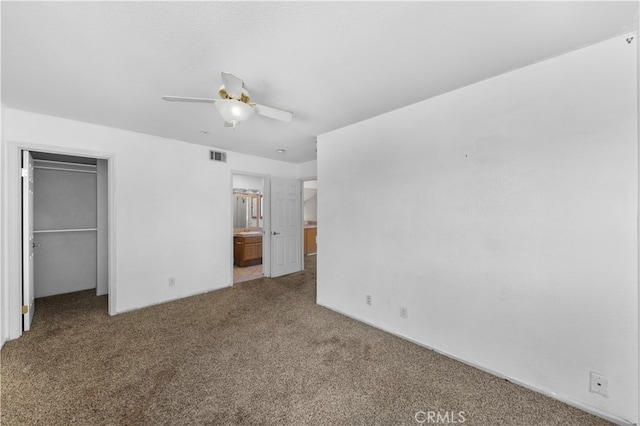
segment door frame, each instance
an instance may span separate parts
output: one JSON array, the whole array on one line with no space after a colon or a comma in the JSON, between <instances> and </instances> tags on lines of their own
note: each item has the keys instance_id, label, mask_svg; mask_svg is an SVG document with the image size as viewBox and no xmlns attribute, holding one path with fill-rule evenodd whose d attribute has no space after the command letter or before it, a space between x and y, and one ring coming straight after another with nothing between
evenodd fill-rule
<instances>
[{"instance_id":1,"label":"door frame","mask_svg":"<svg viewBox=\"0 0 640 426\"><path fill-rule=\"evenodd\" d=\"M263 174L238 170L230 170L230 185L228 198L230 211L230 230L229 235L230 257L230 286L234 285L233 271L234 265L234 246L233 235L234 225L233 221L234 217L233 194L233 179L234 175L240 175L263 178L263 230L262 255L263 277L271 277L271 234L270 183L270 175Z\"/></svg>"},{"instance_id":2,"label":"door frame","mask_svg":"<svg viewBox=\"0 0 640 426\"><path fill-rule=\"evenodd\" d=\"M4 173L3 179L4 185L2 197L2 223L4 239L2 250L3 255L2 282L2 323L5 328L8 341L22 336L22 315L21 311L22 301L22 255L21 172L21 154L23 150L43 152L65 155L81 156L107 160L108 198L108 257L108 315L113 315L117 314L116 299L117 289L116 272L117 268L116 259L116 207L115 203L116 185L116 156L112 153L86 150L73 148L15 141L6 141L6 148L2 166Z\"/></svg>"},{"instance_id":3,"label":"door frame","mask_svg":"<svg viewBox=\"0 0 640 426\"><path fill-rule=\"evenodd\" d=\"M34 222L35 176L34 159L31 151L21 150L22 162L22 168L23 174L26 168L26 174L22 176L22 191L21 196L22 218L22 289L23 295L22 299L23 307L26 306L28 310L22 315L23 323L23 331L30 330L35 311L35 288L34 284L35 280L34 267L35 263L34 254L35 250L34 229Z\"/></svg>"}]
</instances>

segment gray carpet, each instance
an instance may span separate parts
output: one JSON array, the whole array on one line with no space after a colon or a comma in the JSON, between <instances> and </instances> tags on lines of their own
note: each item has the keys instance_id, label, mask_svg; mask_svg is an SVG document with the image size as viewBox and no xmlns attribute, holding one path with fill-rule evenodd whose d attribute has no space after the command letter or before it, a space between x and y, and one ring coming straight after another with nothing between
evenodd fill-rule
<instances>
[{"instance_id":1,"label":"gray carpet","mask_svg":"<svg viewBox=\"0 0 640 426\"><path fill-rule=\"evenodd\" d=\"M84 292L38 299L33 329L18 340L6 342L1 354L1 417L3 425L418 425L416 418L426 421L429 411L467 425L588 425L609 424L601 419L315 305L315 257L306 258L306 271L277 279L259 279L226 289L113 317L107 316L107 299Z\"/></svg>"}]
</instances>

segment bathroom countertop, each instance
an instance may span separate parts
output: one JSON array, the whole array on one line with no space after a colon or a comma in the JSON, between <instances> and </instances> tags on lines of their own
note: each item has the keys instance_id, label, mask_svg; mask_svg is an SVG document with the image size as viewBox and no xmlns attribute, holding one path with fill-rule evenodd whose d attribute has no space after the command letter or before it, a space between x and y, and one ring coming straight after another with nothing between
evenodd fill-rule
<instances>
[{"instance_id":1,"label":"bathroom countertop","mask_svg":"<svg viewBox=\"0 0 640 426\"><path fill-rule=\"evenodd\" d=\"M260 231L248 231L250 232L246 232L234 233L234 237L253 237L262 236L262 232Z\"/></svg>"}]
</instances>

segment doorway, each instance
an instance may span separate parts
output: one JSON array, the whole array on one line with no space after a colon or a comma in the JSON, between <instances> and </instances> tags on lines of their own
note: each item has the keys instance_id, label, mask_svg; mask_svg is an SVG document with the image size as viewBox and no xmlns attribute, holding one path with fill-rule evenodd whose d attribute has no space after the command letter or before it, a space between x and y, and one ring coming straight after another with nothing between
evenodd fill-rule
<instances>
[{"instance_id":1,"label":"doorway","mask_svg":"<svg viewBox=\"0 0 640 426\"><path fill-rule=\"evenodd\" d=\"M308 180L303 182L303 210L304 246L304 256L317 255L317 202L318 198L317 185L317 180Z\"/></svg>"},{"instance_id":2,"label":"doorway","mask_svg":"<svg viewBox=\"0 0 640 426\"><path fill-rule=\"evenodd\" d=\"M261 278L265 275L264 261L265 229L265 210L264 206L265 188L265 177L253 175L234 173L232 177L233 192L232 196L233 216L233 284Z\"/></svg>"},{"instance_id":3,"label":"doorway","mask_svg":"<svg viewBox=\"0 0 640 426\"><path fill-rule=\"evenodd\" d=\"M29 331L36 308L35 299L90 290L97 296L108 294L108 162L104 159L23 150L23 198L22 202L23 220L23 331Z\"/></svg>"},{"instance_id":4,"label":"doorway","mask_svg":"<svg viewBox=\"0 0 640 426\"><path fill-rule=\"evenodd\" d=\"M303 261L302 204L302 185L300 180L239 172L232 172L232 236L232 256L231 260L233 283L241 282L263 277L273 278L301 271Z\"/></svg>"}]
</instances>

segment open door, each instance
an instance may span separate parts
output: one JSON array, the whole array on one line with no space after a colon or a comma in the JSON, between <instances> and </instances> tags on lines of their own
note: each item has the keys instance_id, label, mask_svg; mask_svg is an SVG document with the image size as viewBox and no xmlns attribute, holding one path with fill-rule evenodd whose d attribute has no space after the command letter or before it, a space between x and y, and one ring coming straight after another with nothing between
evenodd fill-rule
<instances>
[{"instance_id":1,"label":"open door","mask_svg":"<svg viewBox=\"0 0 640 426\"><path fill-rule=\"evenodd\" d=\"M302 217L300 212L301 200L301 190L300 181L280 178L271 178L271 277L277 277L302 270L302 250L301 246L302 236Z\"/></svg>"},{"instance_id":2,"label":"open door","mask_svg":"<svg viewBox=\"0 0 640 426\"><path fill-rule=\"evenodd\" d=\"M29 331L34 314L35 307L34 298L34 251L35 245L33 229L34 225L33 200L34 194L34 174L33 159L30 151L23 151L22 172L22 205L23 237L22 241L23 247L23 298L22 296L23 331Z\"/></svg>"}]
</instances>

